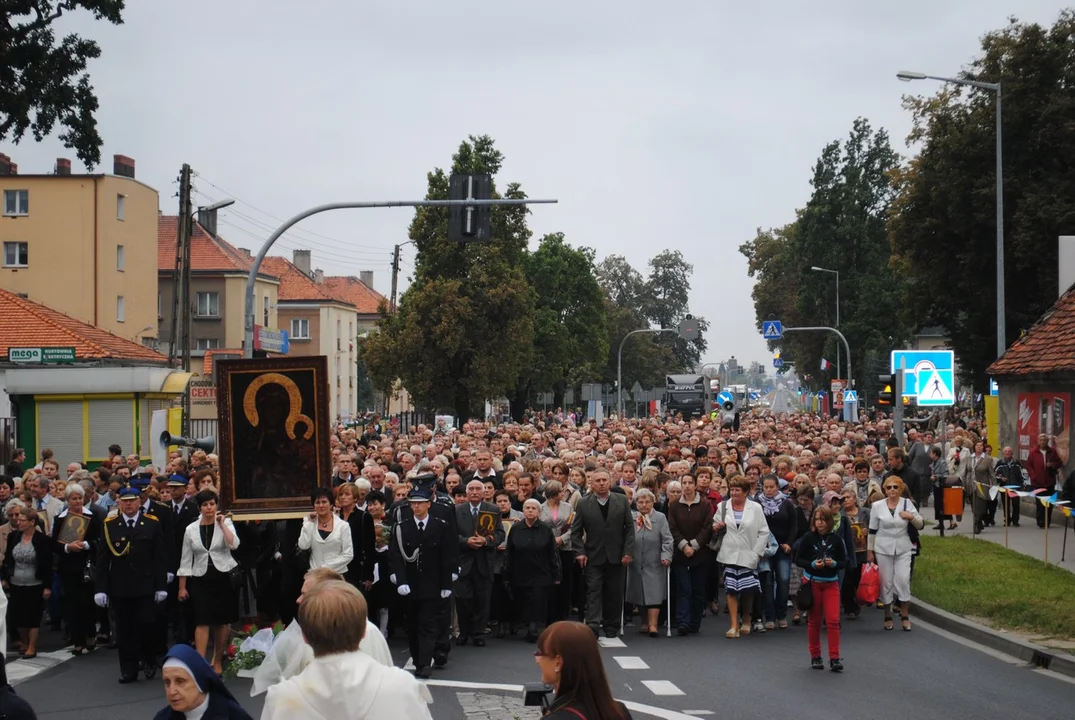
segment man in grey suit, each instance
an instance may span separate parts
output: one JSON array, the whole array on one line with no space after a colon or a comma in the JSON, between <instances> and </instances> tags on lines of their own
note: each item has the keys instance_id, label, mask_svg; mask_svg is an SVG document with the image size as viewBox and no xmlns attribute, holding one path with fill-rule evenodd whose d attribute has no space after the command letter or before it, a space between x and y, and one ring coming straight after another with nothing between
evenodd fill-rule
<instances>
[{"instance_id":1,"label":"man in grey suit","mask_svg":"<svg viewBox=\"0 0 1075 720\"><path fill-rule=\"evenodd\" d=\"M504 541L505 535L499 512L496 506L483 501L484 487L482 480L474 479L467 483L466 492L467 501L455 507L457 524L460 569L455 588L456 607L459 627L458 645L465 645L471 638L475 647L485 647L485 641L480 636L484 633L489 617L493 578L493 557L497 547ZM492 528L479 528L479 518L484 512L487 520L492 515Z\"/></svg>"},{"instance_id":2,"label":"man in grey suit","mask_svg":"<svg viewBox=\"0 0 1075 720\"><path fill-rule=\"evenodd\" d=\"M578 502L572 527L572 538L581 539L581 550L576 559L583 568L587 594L585 620L596 635L602 627L607 638L619 635L624 599L625 570L632 560L635 539L633 518L626 495L611 492L611 480L607 469L600 468L593 471L588 484L593 492Z\"/></svg>"}]
</instances>

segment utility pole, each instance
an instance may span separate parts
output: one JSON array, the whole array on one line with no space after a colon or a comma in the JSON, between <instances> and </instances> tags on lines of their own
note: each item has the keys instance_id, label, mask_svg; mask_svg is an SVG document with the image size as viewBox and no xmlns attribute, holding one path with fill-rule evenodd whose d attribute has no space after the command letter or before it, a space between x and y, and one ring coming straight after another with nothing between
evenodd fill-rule
<instances>
[{"instance_id":1,"label":"utility pole","mask_svg":"<svg viewBox=\"0 0 1075 720\"><path fill-rule=\"evenodd\" d=\"M181 297L180 314L181 329L179 333L179 342L183 372L191 373L191 352L192 304L190 293L191 276L190 271L190 248L192 232L191 171L190 165L185 163L182 167L180 178L179 199L179 212L177 234L178 253L181 259L179 290L178 297ZM191 401L189 386L183 397L182 435L189 438ZM176 335L175 326L173 322L172 337Z\"/></svg>"},{"instance_id":2,"label":"utility pole","mask_svg":"<svg viewBox=\"0 0 1075 720\"><path fill-rule=\"evenodd\" d=\"M396 244L393 251L392 262L391 298L390 301L390 312L394 313L396 310L397 286L398 276L400 261L400 245Z\"/></svg>"}]
</instances>

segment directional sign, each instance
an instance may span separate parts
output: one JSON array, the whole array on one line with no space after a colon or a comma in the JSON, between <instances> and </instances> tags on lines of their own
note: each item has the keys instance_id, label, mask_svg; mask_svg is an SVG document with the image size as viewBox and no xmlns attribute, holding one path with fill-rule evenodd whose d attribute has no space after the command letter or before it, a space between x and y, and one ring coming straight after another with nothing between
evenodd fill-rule
<instances>
[{"instance_id":1,"label":"directional sign","mask_svg":"<svg viewBox=\"0 0 1075 720\"><path fill-rule=\"evenodd\" d=\"M783 365L783 361L781 358L777 357L773 359L773 367L777 368L781 368Z\"/></svg>"},{"instance_id":2,"label":"directional sign","mask_svg":"<svg viewBox=\"0 0 1075 720\"><path fill-rule=\"evenodd\" d=\"M999 386L997 382L991 378L989 382L989 394L992 396L999 396Z\"/></svg>"},{"instance_id":3,"label":"directional sign","mask_svg":"<svg viewBox=\"0 0 1075 720\"><path fill-rule=\"evenodd\" d=\"M684 340L690 341L697 340L701 334L699 320L689 317L679 323L678 329L680 337Z\"/></svg>"},{"instance_id":4,"label":"directional sign","mask_svg":"<svg viewBox=\"0 0 1075 720\"><path fill-rule=\"evenodd\" d=\"M773 320L769 321L763 321L762 326L762 332L764 340L777 340L782 338L783 334L783 327L781 321Z\"/></svg>"},{"instance_id":5,"label":"directional sign","mask_svg":"<svg viewBox=\"0 0 1075 720\"><path fill-rule=\"evenodd\" d=\"M733 394L729 391L726 390L719 393L717 397L717 402L721 405L730 402L734 403L735 399Z\"/></svg>"},{"instance_id":6,"label":"directional sign","mask_svg":"<svg viewBox=\"0 0 1075 720\"><path fill-rule=\"evenodd\" d=\"M891 367L893 373L902 366L905 370L903 395L905 398L916 397L919 407L950 406L955 403L954 382L954 352L947 350L931 350L927 351L905 350L896 350L892 352Z\"/></svg>"},{"instance_id":7,"label":"directional sign","mask_svg":"<svg viewBox=\"0 0 1075 720\"><path fill-rule=\"evenodd\" d=\"M854 403L858 402L857 396L857 392L854 390L846 390L843 395L843 399L844 403Z\"/></svg>"},{"instance_id":8,"label":"directional sign","mask_svg":"<svg viewBox=\"0 0 1075 720\"><path fill-rule=\"evenodd\" d=\"M750 393L750 400L754 401L758 400L759 396L759 394L755 392L751 392L753 393Z\"/></svg>"}]
</instances>

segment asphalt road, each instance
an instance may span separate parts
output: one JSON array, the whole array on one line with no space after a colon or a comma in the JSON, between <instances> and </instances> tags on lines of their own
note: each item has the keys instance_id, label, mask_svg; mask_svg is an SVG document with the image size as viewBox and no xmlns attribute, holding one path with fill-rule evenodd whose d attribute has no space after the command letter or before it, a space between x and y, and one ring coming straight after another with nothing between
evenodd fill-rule
<instances>
[{"instance_id":1,"label":"asphalt road","mask_svg":"<svg viewBox=\"0 0 1075 720\"><path fill-rule=\"evenodd\" d=\"M699 636L650 639L628 628L622 646L601 649L614 695L630 704L634 717L682 720L692 717L839 718L866 717L872 720L913 720L1004 716L1040 720L1072 718L1075 682L988 653L918 623L912 633L882 631L880 612L868 610L859 621L846 624L842 654L848 670L842 675L809 670L805 626L732 640L725 639L726 616L706 618ZM16 685L17 692L31 702L40 717L57 720L146 719L165 704L160 680L119 687L115 651L104 651L64 662ZM530 644L511 638L489 641L487 648L455 648L448 669L435 673L433 717L439 720L492 720L537 717L521 707L515 685L539 680ZM234 691L255 718L261 710L261 698L249 699L249 680L231 680ZM393 640L392 647L399 664L407 662L405 645Z\"/></svg>"},{"instance_id":2,"label":"asphalt road","mask_svg":"<svg viewBox=\"0 0 1075 720\"><path fill-rule=\"evenodd\" d=\"M778 388L774 390L771 405L771 409L774 414L787 413L793 412L792 397L790 391Z\"/></svg>"}]
</instances>

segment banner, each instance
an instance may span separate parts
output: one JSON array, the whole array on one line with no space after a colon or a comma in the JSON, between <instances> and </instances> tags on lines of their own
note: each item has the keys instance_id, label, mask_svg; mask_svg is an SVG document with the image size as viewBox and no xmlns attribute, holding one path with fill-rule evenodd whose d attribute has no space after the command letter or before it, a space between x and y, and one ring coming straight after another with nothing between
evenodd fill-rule
<instances>
[{"instance_id":1,"label":"banner","mask_svg":"<svg viewBox=\"0 0 1075 720\"><path fill-rule=\"evenodd\" d=\"M841 410L844 405L843 399L844 391L846 388L846 380L842 379L835 379L831 381L830 386L833 410Z\"/></svg>"},{"instance_id":2,"label":"banner","mask_svg":"<svg viewBox=\"0 0 1075 720\"><path fill-rule=\"evenodd\" d=\"M1070 445L1069 409L1070 405L1070 393L1048 392L1018 393L1018 416L1017 420L1018 456L1021 461L1026 461L1032 449L1038 447L1038 436L1043 433L1054 438L1055 448L1062 462L1067 463Z\"/></svg>"}]
</instances>

